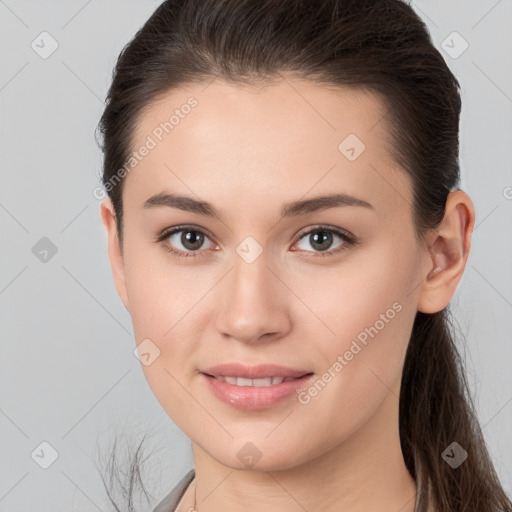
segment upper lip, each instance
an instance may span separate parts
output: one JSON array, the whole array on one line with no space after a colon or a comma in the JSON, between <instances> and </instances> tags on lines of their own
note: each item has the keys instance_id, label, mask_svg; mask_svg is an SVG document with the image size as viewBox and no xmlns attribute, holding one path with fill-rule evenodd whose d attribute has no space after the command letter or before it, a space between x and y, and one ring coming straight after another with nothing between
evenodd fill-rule
<instances>
[{"instance_id":1,"label":"upper lip","mask_svg":"<svg viewBox=\"0 0 512 512\"><path fill-rule=\"evenodd\" d=\"M275 377L300 377L312 372L302 369L297 369L271 364L262 364L254 366L249 366L238 363L226 363L206 368L200 372L216 377L221 376L231 376L252 379Z\"/></svg>"}]
</instances>

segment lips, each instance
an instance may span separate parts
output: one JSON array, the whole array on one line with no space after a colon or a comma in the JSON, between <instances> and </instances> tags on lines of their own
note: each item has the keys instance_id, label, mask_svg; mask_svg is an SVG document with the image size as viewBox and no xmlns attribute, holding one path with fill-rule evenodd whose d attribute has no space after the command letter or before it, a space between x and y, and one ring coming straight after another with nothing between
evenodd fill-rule
<instances>
[{"instance_id":1,"label":"lips","mask_svg":"<svg viewBox=\"0 0 512 512\"><path fill-rule=\"evenodd\" d=\"M296 378L301 377L311 372L307 369L298 369L270 364L264 364L253 366L249 366L238 363L226 363L201 370L201 372L214 377L233 377L252 380L263 379L278 377L285 379Z\"/></svg>"},{"instance_id":2,"label":"lips","mask_svg":"<svg viewBox=\"0 0 512 512\"><path fill-rule=\"evenodd\" d=\"M235 408L249 410L268 409L297 393L297 389L303 386L314 374L303 369L296 369L274 365L247 366L236 363L237 364L226 364L208 368L200 372L208 389L221 401Z\"/></svg>"},{"instance_id":3,"label":"lips","mask_svg":"<svg viewBox=\"0 0 512 512\"><path fill-rule=\"evenodd\" d=\"M251 379L242 377L230 376L214 376L217 380L228 383L232 385L243 386L258 386L265 387L282 383L283 382L287 382L296 378L294 377L288 377L274 376L265 378Z\"/></svg>"}]
</instances>

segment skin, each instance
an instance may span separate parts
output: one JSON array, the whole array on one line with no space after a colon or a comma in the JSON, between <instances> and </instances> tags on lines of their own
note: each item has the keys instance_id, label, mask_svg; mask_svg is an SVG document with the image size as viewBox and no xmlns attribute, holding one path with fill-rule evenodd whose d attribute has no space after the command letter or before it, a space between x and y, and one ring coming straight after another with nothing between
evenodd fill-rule
<instances>
[{"instance_id":1,"label":"skin","mask_svg":"<svg viewBox=\"0 0 512 512\"><path fill-rule=\"evenodd\" d=\"M127 176L124 186L124 241L121 253L112 205L107 197L99 208L108 239L108 251L117 292L131 316L137 344L148 337L161 352L150 366L140 365L153 392L174 423L191 439L196 477L183 498L180 510L192 508L196 488L198 511L346 511L413 512L417 486L406 469L400 446L398 424L398 399L404 359L416 312L433 313L447 307L463 274L469 251L475 214L471 198L462 191L450 192L442 225L428 234L426 246L416 240L412 219L412 190L409 178L389 156L384 107L376 95L359 90L335 89L286 75L271 85L244 88L218 81L191 85L168 93L141 116L132 144L138 149L155 128L193 95L199 103ZM222 362L273 363L310 370L320 377L347 350L360 332L371 326L397 301L403 308L308 404L301 404L294 395L275 407L258 411L241 411L219 401L206 387L198 370ZM371 203L373 209L351 206L326 209L305 215L279 219L283 204L335 192L346 193ZM223 221L169 207L143 209L142 202L158 192L171 192L211 202L221 213ZM324 258L309 235L299 241L300 235L321 225L347 230L360 242ZM163 229L184 224L209 232L196 257L179 258L163 250L166 244L189 253L194 251L180 243L181 233L157 244L154 240ZM357 159L350 162L337 147L352 132L367 146ZM235 250L247 236L252 236L264 250L254 262L248 264ZM250 469L236 455L248 441L257 446L262 458ZM334 251L345 243L335 234L327 251Z\"/></svg>"}]
</instances>

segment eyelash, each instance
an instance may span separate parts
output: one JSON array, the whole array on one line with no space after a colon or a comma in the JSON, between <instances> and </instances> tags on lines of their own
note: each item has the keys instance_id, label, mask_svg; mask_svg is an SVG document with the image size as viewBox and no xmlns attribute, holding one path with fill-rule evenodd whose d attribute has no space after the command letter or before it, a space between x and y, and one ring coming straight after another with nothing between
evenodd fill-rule
<instances>
[{"instance_id":1,"label":"eyelash","mask_svg":"<svg viewBox=\"0 0 512 512\"><path fill-rule=\"evenodd\" d=\"M345 231L338 228L332 228L328 226L320 225L307 231L299 233L297 241L294 245L307 236L317 231L330 233L339 236L345 243L340 247L334 250L328 251L314 251L315 256L305 256L308 257L319 257L333 256L358 243L357 239ZM201 253L206 251L201 250L186 252L175 249L171 246L163 242L173 234L184 231L189 231L199 233L211 239L210 235L202 229L190 225L188 226L180 226L162 231L156 238L155 242L161 243L165 251L181 258L197 257Z\"/></svg>"}]
</instances>

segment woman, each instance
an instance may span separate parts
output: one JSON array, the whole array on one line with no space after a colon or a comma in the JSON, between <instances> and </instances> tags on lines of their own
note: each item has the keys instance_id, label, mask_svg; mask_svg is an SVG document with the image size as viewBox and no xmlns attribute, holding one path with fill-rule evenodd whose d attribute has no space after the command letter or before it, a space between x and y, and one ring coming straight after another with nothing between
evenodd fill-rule
<instances>
[{"instance_id":1,"label":"woman","mask_svg":"<svg viewBox=\"0 0 512 512\"><path fill-rule=\"evenodd\" d=\"M246 511L336 510L393 512L504 511L512 508L494 470L477 421L452 333L448 306L466 267L475 217L472 199L459 188L458 128L461 105L457 81L431 41L425 25L409 6L400 0L301 1L297 0L179 0L163 2L120 55L100 125L104 154L103 184L109 195L101 204L101 218L108 235L108 250L117 292L132 317L138 352L147 382L168 415L191 440L195 468L153 510Z\"/></svg>"}]
</instances>

